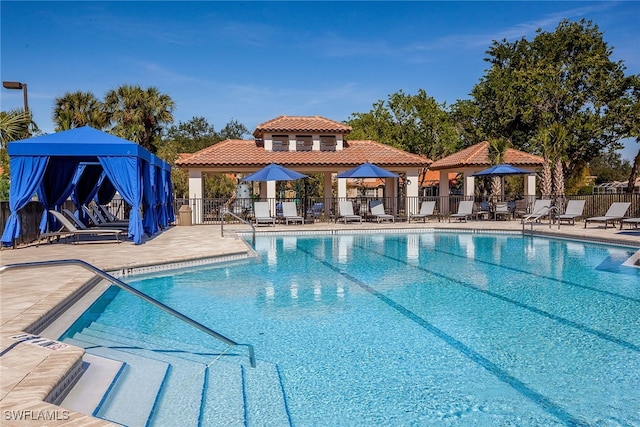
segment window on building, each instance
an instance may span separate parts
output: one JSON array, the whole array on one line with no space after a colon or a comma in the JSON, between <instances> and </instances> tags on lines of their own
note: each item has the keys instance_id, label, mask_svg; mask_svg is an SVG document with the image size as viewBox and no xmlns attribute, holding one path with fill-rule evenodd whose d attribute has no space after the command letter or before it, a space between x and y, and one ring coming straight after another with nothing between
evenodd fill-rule
<instances>
[{"instance_id":1,"label":"window on building","mask_svg":"<svg viewBox=\"0 0 640 427\"><path fill-rule=\"evenodd\" d=\"M288 151L289 149L289 139L288 135L274 135L272 138L272 150L275 151Z\"/></svg>"},{"instance_id":2,"label":"window on building","mask_svg":"<svg viewBox=\"0 0 640 427\"><path fill-rule=\"evenodd\" d=\"M313 146L313 141L311 136L309 135L297 135L296 138L296 150L299 151L311 151Z\"/></svg>"},{"instance_id":3,"label":"window on building","mask_svg":"<svg viewBox=\"0 0 640 427\"><path fill-rule=\"evenodd\" d=\"M334 136L321 136L320 139L320 147L321 151L335 151L336 147L336 137Z\"/></svg>"}]
</instances>

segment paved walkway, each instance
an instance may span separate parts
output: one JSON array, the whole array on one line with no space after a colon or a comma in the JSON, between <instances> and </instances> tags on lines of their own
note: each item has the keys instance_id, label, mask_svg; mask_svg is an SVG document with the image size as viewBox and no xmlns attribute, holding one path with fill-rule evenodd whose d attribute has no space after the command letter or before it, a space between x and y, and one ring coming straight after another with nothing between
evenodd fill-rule
<instances>
[{"instance_id":1,"label":"paved walkway","mask_svg":"<svg viewBox=\"0 0 640 427\"><path fill-rule=\"evenodd\" d=\"M0 274L0 347L2 351L0 358L0 405L2 425L112 425L106 422L44 402L45 398L56 391L71 371L79 371L83 350L64 345L59 348L49 340L19 342L16 337L28 332L37 335L46 325L46 320L63 305L72 301L74 297L92 278L93 274L76 266L68 265L25 270L9 270ZM210 226L173 227L140 245L127 242L117 244L112 241L86 242L78 244L56 243L0 250L0 265L63 259L81 259L105 271L120 272L133 268L212 258L233 254L244 254L252 252L244 241L236 237L235 231L252 231L247 225L225 225L225 237L221 236L220 225ZM522 225L517 221L502 221L436 222L424 223L348 223L323 223L269 227L258 227L257 232L278 232L386 229L469 229L522 231ZM555 236L613 242L640 248L640 230L621 230L594 225L584 230L582 223L559 228L544 223L535 226L533 231Z\"/></svg>"}]
</instances>

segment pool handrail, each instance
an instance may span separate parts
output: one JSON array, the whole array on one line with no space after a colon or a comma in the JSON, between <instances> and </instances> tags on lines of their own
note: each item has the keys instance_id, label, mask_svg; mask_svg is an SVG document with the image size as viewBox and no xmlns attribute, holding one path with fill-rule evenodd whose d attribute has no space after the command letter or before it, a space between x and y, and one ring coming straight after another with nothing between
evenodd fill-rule
<instances>
[{"instance_id":1,"label":"pool handrail","mask_svg":"<svg viewBox=\"0 0 640 427\"><path fill-rule=\"evenodd\" d=\"M553 228L552 227L552 223L554 220L552 213L555 213L557 217L561 211L558 206L553 205L551 206L544 206L543 209L546 209L546 213L533 213L526 217L522 219L523 234L525 230L525 226L527 223L531 225L531 233L533 233L533 226L536 220L546 215L549 217L549 229ZM560 230L560 222L558 219L558 230Z\"/></svg>"},{"instance_id":2,"label":"pool handrail","mask_svg":"<svg viewBox=\"0 0 640 427\"><path fill-rule=\"evenodd\" d=\"M155 306L165 312L202 331L220 341L231 346L240 346L247 347L249 355L248 356L251 367L256 368L256 362L254 348L251 344L238 343L231 339L207 327L146 294L136 289L87 262L77 259L63 259L61 260L39 261L4 265L0 267L0 274L7 270L14 269L26 269L36 267L44 267L66 265L76 265L86 269L124 290Z\"/></svg>"},{"instance_id":3,"label":"pool handrail","mask_svg":"<svg viewBox=\"0 0 640 427\"><path fill-rule=\"evenodd\" d=\"M221 237L224 237L224 223L225 215L230 215L234 217L243 223L248 225L251 226L252 230L252 243L255 247L255 238L256 230L254 225L250 222L240 217L234 213L228 210L226 210L222 212L221 221Z\"/></svg>"}]
</instances>

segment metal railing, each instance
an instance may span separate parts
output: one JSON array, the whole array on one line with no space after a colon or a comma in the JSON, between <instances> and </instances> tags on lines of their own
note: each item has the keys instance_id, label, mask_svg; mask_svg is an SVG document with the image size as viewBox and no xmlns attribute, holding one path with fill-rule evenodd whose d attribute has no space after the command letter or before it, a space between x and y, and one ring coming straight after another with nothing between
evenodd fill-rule
<instances>
[{"instance_id":1,"label":"metal railing","mask_svg":"<svg viewBox=\"0 0 640 427\"><path fill-rule=\"evenodd\" d=\"M250 222L229 211L226 211L222 213L221 222L221 237L224 237L224 219L226 215L230 215L234 217L243 223L248 225L251 226L252 230L252 245L255 250L255 242L256 230L254 225Z\"/></svg>"},{"instance_id":2,"label":"metal railing","mask_svg":"<svg viewBox=\"0 0 640 427\"><path fill-rule=\"evenodd\" d=\"M549 229L551 229L554 218L553 213L557 215L560 214L560 206L544 206L541 211L535 212L522 219L523 234L525 230L525 226L528 222L531 226L531 233L533 233L533 226L535 222L545 216L548 216L549 220ZM560 230L560 220L558 220L558 230Z\"/></svg>"},{"instance_id":3,"label":"metal railing","mask_svg":"<svg viewBox=\"0 0 640 427\"><path fill-rule=\"evenodd\" d=\"M165 312L200 330L205 333L226 344L232 346L240 346L247 347L249 355L248 356L251 367L256 367L256 363L254 349L251 344L246 344L238 343L211 329L192 319L144 293L132 287L127 284L92 265L84 261L76 259L41 261L16 264L11 264L0 266L0 274L7 270L16 269L27 269L37 267L45 267L65 265L76 265L92 272L96 275L106 280L124 290L155 306Z\"/></svg>"}]
</instances>

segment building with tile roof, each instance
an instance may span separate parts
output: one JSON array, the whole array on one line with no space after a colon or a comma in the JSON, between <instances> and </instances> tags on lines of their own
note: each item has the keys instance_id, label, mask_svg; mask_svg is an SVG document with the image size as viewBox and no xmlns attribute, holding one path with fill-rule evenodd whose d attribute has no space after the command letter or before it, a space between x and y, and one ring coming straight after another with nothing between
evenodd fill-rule
<instances>
[{"instance_id":1,"label":"building with tile roof","mask_svg":"<svg viewBox=\"0 0 640 427\"><path fill-rule=\"evenodd\" d=\"M324 173L325 195L332 196L332 183L335 175L367 162L371 163L406 177L406 198L417 198L419 189L419 172L431 164L431 160L426 157L406 152L384 144L369 140L347 140L346 136L350 133L352 127L320 116L280 116L257 126L254 132L255 140L226 140L203 149L192 154L182 155L175 163L177 167L188 170L189 176L189 194L197 199L202 198L203 192L202 176L204 172L213 173L230 173L247 174L255 172L271 163L275 163L304 174ZM261 183L260 194L263 198L272 199L276 198L275 181ZM385 195L392 198L398 194L399 179L390 178L385 181ZM343 198L347 196L346 179L337 179L338 183L336 197Z\"/></svg>"},{"instance_id":2,"label":"building with tile roof","mask_svg":"<svg viewBox=\"0 0 640 427\"><path fill-rule=\"evenodd\" d=\"M463 177L463 195L467 198L474 198L475 180L473 174L493 166L489 154L489 144L486 140L432 163L429 171L439 171L440 175L439 182L440 186L439 195L448 195L450 191L448 178L450 173L460 173ZM536 190L536 177L534 172L543 165L544 161L542 157L523 152L509 147L504 154L504 163L533 172L526 176L524 182L524 195L529 198L535 198Z\"/></svg>"}]
</instances>

